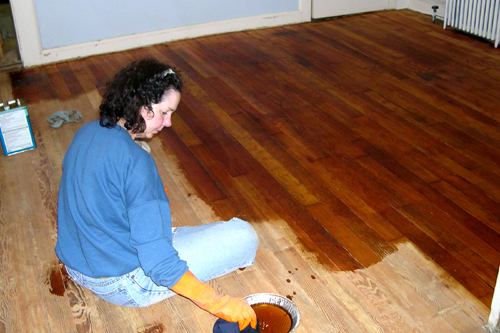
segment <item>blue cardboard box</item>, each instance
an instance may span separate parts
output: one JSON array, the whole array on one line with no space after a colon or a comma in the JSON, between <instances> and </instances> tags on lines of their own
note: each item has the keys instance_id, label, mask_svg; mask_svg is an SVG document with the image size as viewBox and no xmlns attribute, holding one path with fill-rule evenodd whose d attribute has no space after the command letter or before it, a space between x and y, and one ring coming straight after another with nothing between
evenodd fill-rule
<instances>
[{"instance_id":1,"label":"blue cardboard box","mask_svg":"<svg viewBox=\"0 0 500 333\"><path fill-rule=\"evenodd\" d=\"M2 146L5 155L9 156L18 153L35 148L36 146L26 106L24 100L18 99L1 103L0 104L0 139Z\"/></svg>"}]
</instances>

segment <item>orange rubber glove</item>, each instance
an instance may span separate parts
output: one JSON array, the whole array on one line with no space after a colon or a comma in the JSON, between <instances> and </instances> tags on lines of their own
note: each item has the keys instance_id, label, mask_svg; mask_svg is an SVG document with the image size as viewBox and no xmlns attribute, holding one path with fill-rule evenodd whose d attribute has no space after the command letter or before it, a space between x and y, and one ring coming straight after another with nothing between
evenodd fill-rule
<instances>
[{"instance_id":1,"label":"orange rubber glove","mask_svg":"<svg viewBox=\"0 0 500 333\"><path fill-rule=\"evenodd\" d=\"M200 281L188 270L179 281L169 289L187 298L188 298L201 308L224 320L231 322L238 322L240 331L246 328L249 323L254 330L257 325L257 319L254 311L248 303L242 298L234 298L227 295L223 296L219 296L210 286Z\"/></svg>"}]
</instances>

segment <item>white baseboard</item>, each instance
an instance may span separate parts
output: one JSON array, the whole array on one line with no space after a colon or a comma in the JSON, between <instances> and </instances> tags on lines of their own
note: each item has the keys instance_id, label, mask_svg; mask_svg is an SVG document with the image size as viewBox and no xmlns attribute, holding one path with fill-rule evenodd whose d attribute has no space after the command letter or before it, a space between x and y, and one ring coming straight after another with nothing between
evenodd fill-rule
<instances>
[{"instance_id":1,"label":"white baseboard","mask_svg":"<svg viewBox=\"0 0 500 333\"><path fill-rule=\"evenodd\" d=\"M44 64L52 62L57 62L65 60L86 57L91 55L108 53L127 50L179 40L236 31L267 27L271 27L301 22L301 16L299 12L288 13L272 15L267 15L242 19L223 21L191 26L187 26L148 33L139 34L74 45L67 47L63 47L44 50L40 53Z\"/></svg>"},{"instance_id":2,"label":"white baseboard","mask_svg":"<svg viewBox=\"0 0 500 333\"><path fill-rule=\"evenodd\" d=\"M102 40L62 47L47 49L42 49L33 0L18 0L11 3L13 15L20 22L15 22L19 47L24 68L38 66L101 54L116 52L179 40L230 32L261 28L278 26L309 21L311 20L310 7L310 0L299 0L301 11L296 11L242 18L175 28ZM21 22L25 24L16 24Z\"/></svg>"}]
</instances>

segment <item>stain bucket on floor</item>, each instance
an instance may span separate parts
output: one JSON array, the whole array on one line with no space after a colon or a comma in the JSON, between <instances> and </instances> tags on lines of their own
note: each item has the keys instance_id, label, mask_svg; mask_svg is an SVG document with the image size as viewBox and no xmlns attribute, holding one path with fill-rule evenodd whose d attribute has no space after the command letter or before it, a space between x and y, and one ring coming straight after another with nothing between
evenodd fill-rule
<instances>
[{"instance_id":1,"label":"stain bucket on floor","mask_svg":"<svg viewBox=\"0 0 500 333\"><path fill-rule=\"evenodd\" d=\"M295 332L299 325L300 321L300 313L298 307L289 299L281 295L269 293L260 293L258 294L254 294L244 297L247 302L251 305L255 312L260 323L260 333L291 333Z\"/></svg>"}]
</instances>

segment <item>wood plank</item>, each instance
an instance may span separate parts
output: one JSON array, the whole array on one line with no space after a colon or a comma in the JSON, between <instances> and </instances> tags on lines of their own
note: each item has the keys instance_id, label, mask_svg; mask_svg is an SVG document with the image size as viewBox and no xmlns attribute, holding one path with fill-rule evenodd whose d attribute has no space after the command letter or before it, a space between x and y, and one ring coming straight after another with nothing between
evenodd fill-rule
<instances>
[{"instance_id":1,"label":"wood plank","mask_svg":"<svg viewBox=\"0 0 500 333\"><path fill-rule=\"evenodd\" d=\"M204 195L210 201L218 200L224 198L225 196L210 178L205 171L196 160L191 153L174 132L170 131L163 131L159 133L163 140L163 144L168 145L170 149L172 149L178 157L180 162L185 170L189 170L188 175L197 181L192 183L197 187L198 191Z\"/></svg>"},{"instance_id":2,"label":"wood plank","mask_svg":"<svg viewBox=\"0 0 500 333\"><path fill-rule=\"evenodd\" d=\"M470 201L470 199L449 184L443 181L431 184L432 187L452 200L458 205L462 207L465 211L470 212L472 216L479 217L477 222L473 225L479 229L483 225L480 221L487 218L488 215L483 208ZM479 253L485 253L484 258L490 262L494 267L499 266L500 262L500 252L489 246L480 250L472 245L472 243L482 243L481 239L467 233L464 238L468 239L471 244L470 247ZM487 228L483 234L475 233L480 237L484 237L488 234L495 234L491 229ZM487 244L491 244L491 246L495 246L495 242L489 242L488 240Z\"/></svg>"},{"instance_id":3,"label":"wood plank","mask_svg":"<svg viewBox=\"0 0 500 333\"><path fill-rule=\"evenodd\" d=\"M388 257L386 261L395 273L401 277L403 281L423 299L427 305L436 311L440 320L444 320L456 330L464 332L479 328L484 324L484 317L487 311L483 304L479 302L475 303L467 308L464 307L464 301L462 291L457 292L448 284L455 283L445 272L435 272L440 269L420 252L410 243L405 242L401 242L397 244L398 250L397 255ZM432 296L426 290L433 289Z\"/></svg>"},{"instance_id":4,"label":"wood plank","mask_svg":"<svg viewBox=\"0 0 500 333\"><path fill-rule=\"evenodd\" d=\"M83 88L76 77L76 76L69 64L64 63L56 64L57 68L57 69L61 76L70 93L72 97L76 97L84 92Z\"/></svg>"},{"instance_id":5,"label":"wood plank","mask_svg":"<svg viewBox=\"0 0 500 333\"><path fill-rule=\"evenodd\" d=\"M14 99L12 91L12 87L11 78L7 73L1 73L0 76L0 96L2 101L7 101L12 100Z\"/></svg>"},{"instance_id":6,"label":"wood plank","mask_svg":"<svg viewBox=\"0 0 500 333\"><path fill-rule=\"evenodd\" d=\"M237 159L233 157L236 156L235 151L239 150L240 148L237 142L223 126L217 122L210 109L214 104L204 105L198 100L196 96L185 93L183 99L188 107L179 115L184 121L197 135L203 142L211 147L213 151L223 163L232 176L237 176L248 172L245 166Z\"/></svg>"},{"instance_id":7,"label":"wood plank","mask_svg":"<svg viewBox=\"0 0 500 333\"><path fill-rule=\"evenodd\" d=\"M230 200L239 212L236 216L247 221L260 221L264 217L244 192L240 189L238 185L215 159L212 157L204 146L200 145L192 147L193 152L198 159L209 173L211 177L217 184L224 193L232 193L229 197Z\"/></svg>"},{"instance_id":8,"label":"wood plank","mask_svg":"<svg viewBox=\"0 0 500 333\"><path fill-rule=\"evenodd\" d=\"M292 249L291 243L286 241L273 222L264 222L255 225L255 229L259 235L268 235L268 237L262 239L257 253L255 265L236 272L238 278L237 283L246 290L244 294L250 294L266 292L282 295L293 301L298 307L301 314L301 323L298 330L302 332L317 331L327 331L331 330L331 324L328 319L323 313L319 314L314 311L314 299L316 295L312 293L295 280L297 274L304 274L309 279L313 273L310 269L298 270L304 262L302 257L298 256L288 255L291 252L283 253L282 248L288 248ZM283 262L283 258L293 265L294 268L289 267ZM225 286L231 286L225 282L229 282L227 278L222 278ZM275 244L282 244L276 248Z\"/></svg>"},{"instance_id":9,"label":"wood plank","mask_svg":"<svg viewBox=\"0 0 500 333\"><path fill-rule=\"evenodd\" d=\"M492 184L490 184L491 179L496 178L492 172L489 172L487 177L482 176L481 171L485 169L477 170L469 170L463 167L445 155L439 154L431 158L451 172L459 176L467 181L477 187L487 195L491 197L496 201L500 201L500 193L498 193L498 189Z\"/></svg>"},{"instance_id":10,"label":"wood plank","mask_svg":"<svg viewBox=\"0 0 500 333\"><path fill-rule=\"evenodd\" d=\"M76 326L77 332L81 332L98 333L105 332L95 302L95 296L88 290L78 285L68 277L66 272L63 276L65 284L65 296L71 308L71 316Z\"/></svg>"},{"instance_id":11,"label":"wood plank","mask_svg":"<svg viewBox=\"0 0 500 333\"><path fill-rule=\"evenodd\" d=\"M172 219L172 225L176 227L184 225L189 226L193 226L216 221L218 217L214 213L202 196L199 196L196 189L187 178L181 168L180 163L169 146L167 148L160 139L155 138L150 141L152 150L152 154L157 164L161 178L167 190L167 196L171 205Z\"/></svg>"},{"instance_id":12,"label":"wood plank","mask_svg":"<svg viewBox=\"0 0 500 333\"><path fill-rule=\"evenodd\" d=\"M445 230L434 228L431 232L426 223L435 223L445 215L435 217L427 215L435 213L436 211L424 213L425 207L418 207L414 205L409 205L398 210L419 227L424 229L431 237L460 261L464 263L464 266L455 268L462 271L462 283L470 288L475 290L483 295L487 294L494 284L491 273L497 270L483 261L484 260L468 248L462 243L459 242ZM463 258L468 258L465 263Z\"/></svg>"},{"instance_id":13,"label":"wood plank","mask_svg":"<svg viewBox=\"0 0 500 333\"><path fill-rule=\"evenodd\" d=\"M360 264L348 253L345 250L327 231L308 211L297 206L296 202L285 192L280 188L276 186L268 189L264 189L263 182L258 176L252 174L248 176L252 183L266 199L266 201L280 216L288 221L297 234L300 240L306 244L307 249L315 249L319 248L328 257L324 264L334 263L334 265L342 269L352 269L361 268Z\"/></svg>"},{"instance_id":14,"label":"wood plank","mask_svg":"<svg viewBox=\"0 0 500 333\"><path fill-rule=\"evenodd\" d=\"M410 267L405 274L400 270L397 271L403 276L416 273L419 278L412 279L412 283L422 284L419 286L415 285L418 292L427 298L429 303L437 309L442 310L449 308L454 309L457 305L472 319L479 325L483 325L489 312L487 307L478 300L468 300L468 291L452 277L444 271L427 257L417 248L404 241L397 244L399 254L403 256L407 262L402 264L410 264ZM437 284L436 279L440 280L443 285L439 290L435 290L431 293L425 293L426 286L431 286ZM438 295L442 295L441 297L431 296L433 294ZM396 267L392 262L391 266ZM403 267L399 263L398 266ZM418 267L418 269L413 268Z\"/></svg>"},{"instance_id":15,"label":"wood plank","mask_svg":"<svg viewBox=\"0 0 500 333\"><path fill-rule=\"evenodd\" d=\"M295 177L280 164L276 162L274 158L260 145L254 140L235 122L230 117L217 107L213 106L212 111L215 112L218 119L225 127L248 152L298 201L305 206L307 206L318 203L318 201L303 185L299 183Z\"/></svg>"},{"instance_id":16,"label":"wood plank","mask_svg":"<svg viewBox=\"0 0 500 333\"><path fill-rule=\"evenodd\" d=\"M394 260L391 262L399 264L402 260L401 258L393 259L400 254L396 252L381 263L370 267L367 272L372 280L376 281L378 286L391 298L391 302L397 302L399 307L404 308L419 328L423 331L434 332L443 331L448 332L459 331L463 329L462 326L455 330L442 316L436 316L436 312L431 304L427 303L425 299L421 297L422 293L421 290L416 290L414 283L415 277L410 274L418 271L418 268L412 271L404 279L395 272L391 266L386 263L390 260ZM440 286L433 285L432 288L439 290ZM392 292L397 290L399 292Z\"/></svg>"},{"instance_id":17,"label":"wood plank","mask_svg":"<svg viewBox=\"0 0 500 333\"><path fill-rule=\"evenodd\" d=\"M392 247L386 242L383 236L376 232L369 224L370 222L362 219L351 209L348 203L356 199L349 200L349 198L356 197L339 179L330 173L319 163L309 161L298 147L288 149L298 161L308 169L310 173L316 175L319 181L323 183L328 191L318 192L321 194L320 198L336 216L362 240L376 253L381 257L393 251ZM400 235L396 230L396 233L386 232L386 237L392 238ZM388 230L394 232L394 229L390 228ZM328 224L328 220L322 223Z\"/></svg>"},{"instance_id":18,"label":"wood plank","mask_svg":"<svg viewBox=\"0 0 500 333\"><path fill-rule=\"evenodd\" d=\"M365 267L368 267L382 259L378 256L364 243L331 212L322 204L311 206L307 208L316 219L322 221L332 235L336 239Z\"/></svg>"},{"instance_id":19,"label":"wood plank","mask_svg":"<svg viewBox=\"0 0 500 333\"><path fill-rule=\"evenodd\" d=\"M411 154L412 158L424 166L442 179L446 181L458 189L463 193L467 193L470 199L481 205L489 211L496 212L500 212L500 204L485 194L474 186L465 181L461 178L444 169L439 165L430 159L426 158L420 154L412 150ZM490 218L494 221L498 220L494 217Z\"/></svg>"},{"instance_id":20,"label":"wood plank","mask_svg":"<svg viewBox=\"0 0 500 333\"><path fill-rule=\"evenodd\" d=\"M74 331L76 328L76 323L68 316L64 315L70 311L70 305L65 297L65 284L64 280L68 278L62 275L61 270L62 264L58 263L50 268L40 276L38 278L38 282L41 287L40 289L46 310L47 321L50 330L55 331Z\"/></svg>"},{"instance_id":21,"label":"wood plank","mask_svg":"<svg viewBox=\"0 0 500 333\"><path fill-rule=\"evenodd\" d=\"M391 296L382 288L378 285L378 282L362 272L348 272L350 273L340 274L337 278L343 288L350 291L357 300L362 303L364 309L372 316L377 317L379 322L382 327L386 328L387 332L408 332L422 329L424 327L419 327L421 323L413 321L409 313L397 306Z\"/></svg>"},{"instance_id":22,"label":"wood plank","mask_svg":"<svg viewBox=\"0 0 500 333\"><path fill-rule=\"evenodd\" d=\"M1 225L4 230L2 242L7 248L3 255L2 266L4 275L12 280L8 289L3 291L6 300L12 302L14 306L8 306L9 316L15 321L4 323L13 329L43 332L49 332L48 322L44 319L46 308L41 306L32 306L33 302L43 304L38 277L40 273L40 266L35 253L36 244L33 236L33 223L37 217L37 211L42 207L38 204L37 206L30 205L32 201L28 192L23 190L27 188L33 191L35 179L26 176L27 169L15 167L21 165L31 165L30 158L36 152L32 150L21 155L14 155L14 159L2 156L2 189L7 185L10 191L2 191L2 209L5 219ZM41 250L47 252L48 248ZM17 277L23 277L22 281ZM13 210L18 211L14 214Z\"/></svg>"}]
</instances>

